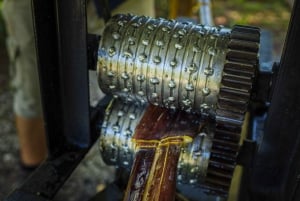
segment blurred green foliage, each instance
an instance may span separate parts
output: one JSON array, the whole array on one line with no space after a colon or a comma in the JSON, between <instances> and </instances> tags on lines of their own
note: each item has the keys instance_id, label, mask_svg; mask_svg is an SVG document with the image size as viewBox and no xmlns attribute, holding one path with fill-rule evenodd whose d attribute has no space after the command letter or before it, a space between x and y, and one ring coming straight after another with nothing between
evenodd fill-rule
<instances>
[{"instance_id":1,"label":"blurred green foliage","mask_svg":"<svg viewBox=\"0 0 300 201\"><path fill-rule=\"evenodd\" d=\"M282 49L283 44L289 22L291 12L291 8L286 0L212 0L212 6L213 14L215 18L215 23L224 25L228 27L231 27L236 24L240 24L256 26L267 30L271 32L273 40L274 55L278 55Z\"/></svg>"},{"instance_id":2,"label":"blurred green foliage","mask_svg":"<svg viewBox=\"0 0 300 201\"><path fill-rule=\"evenodd\" d=\"M4 21L3 19L1 9L2 11L2 2L4 1L0 0L0 47L1 47L5 45L5 28Z\"/></svg>"},{"instance_id":3,"label":"blurred green foliage","mask_svg":"<svg viewBox=\"0 0 300 201\"><path fill-rule=\"evenodd\" d=\"M0 0L0 47L4 46L5 44L5 28L4 21L3 19L1 9L2 11L2 4L3 0Z\"/></svg>"}]
</instances>

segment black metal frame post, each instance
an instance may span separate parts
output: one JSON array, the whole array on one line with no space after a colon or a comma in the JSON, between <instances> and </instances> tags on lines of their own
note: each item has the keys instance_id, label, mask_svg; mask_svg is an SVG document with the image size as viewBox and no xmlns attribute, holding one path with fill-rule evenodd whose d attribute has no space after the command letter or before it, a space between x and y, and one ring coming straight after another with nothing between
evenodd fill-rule
<instances>
[{"instance_id":1,"label":"black metal frame post","mask_svg":"<svg viewBox=\"0 0 300 201\"><path fill-rule=\"evenodd\" d=\"M257 154L252 177L252 201L295 201L300 199L300 190L299 186L300 178L300 58L300 0L295 0L289 28L287 35L285 46L281 60L279 70L278 77L271 101L267 120L265 124L265 131L263 141Z\"/></svg>"},{"instance_id":2,"label":"black metal frame post","mask_svg":"<svg viewBox=\"0 0 300 201\"><path fill-rule=\"evenodd\" d=\"M82 148L86 148L90 145L89 108L88 74L87 57L87 42L86 19L86 0L43 1L39 0L33 0L33 4L35 24L38 60L44 113L50 156L62 153L71 146Z\"/></svg>"}]
</instances>

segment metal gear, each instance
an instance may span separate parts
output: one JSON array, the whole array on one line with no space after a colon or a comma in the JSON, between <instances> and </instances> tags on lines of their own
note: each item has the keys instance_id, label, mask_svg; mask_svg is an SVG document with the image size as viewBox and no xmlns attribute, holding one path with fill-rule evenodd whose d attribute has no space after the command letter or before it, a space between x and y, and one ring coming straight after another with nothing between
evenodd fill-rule
<instances>
[{"instance_id":1,"label":"metal gear","mask_svg":"<svg viewBox=\"0 0 300 201\"><path fill-rule=\"evenodd\" d=\"M257 73L258 63L258 55L260 36L260 30L257 28L246 26L234 26L231 32L226 57L217 105L216 116L216 125L214 135L212 142L213 143L210 156L210 160L205 181L205 187L212 192L225 195L228 193L237 159L242 127L250 99L256 73Z\"/></svg>"}]
</instances>

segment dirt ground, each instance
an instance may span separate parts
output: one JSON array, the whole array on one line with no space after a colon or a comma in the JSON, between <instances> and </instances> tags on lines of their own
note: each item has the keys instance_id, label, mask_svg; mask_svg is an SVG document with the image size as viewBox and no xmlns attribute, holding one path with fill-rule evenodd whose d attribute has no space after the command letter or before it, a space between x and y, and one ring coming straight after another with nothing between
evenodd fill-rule
<instances>
[{"instance_id":1,"label":"dirt ground","mask_svg":"<svg viewBox=\"0 0 300 201\"><path fill-rule=\"evenodd\" d=\"M14 118L12 110L12 94L9 87L8 65L8 61L4 46L0 44L0 200L4 199L6 195L23 182L29 173L22 170L19 165L19 158L18 151L19 147L16 132L14 125ZM258 26L268 30L273 34L273 54L275 59L279 60L288 24L290 13L290 9L286 3L264 3L261 1L250 1L238 7L233 1L214 1L213 7L216 24L224 24L229 27L235 24L248 24ZM76 201L82 201L86 200L102 188L104 184L112 180L113 169L103 168L104 166L100 158L96 145L86 157L56 197L55 201L69 200Z\"/></svg>"}]
</instances>

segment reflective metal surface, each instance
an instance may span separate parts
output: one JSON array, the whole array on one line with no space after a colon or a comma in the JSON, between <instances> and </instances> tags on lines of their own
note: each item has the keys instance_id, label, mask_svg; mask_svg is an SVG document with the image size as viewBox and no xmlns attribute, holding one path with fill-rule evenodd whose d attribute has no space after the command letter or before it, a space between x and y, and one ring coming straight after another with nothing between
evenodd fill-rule
<instances>
[{"instance_id":1,"label":"reflective metal surface","mask_svg":"<svg viewBox=\"0 0 300 201\"><path fill-rule=\"evenodd\" d=\"M99 82L101 89L106 93L112 93L127 100L137 100L141 102L147 102L164 107L182 109L188 111L208 112L214 114L221 81L226 52L227 44L229 40L229 30L219 27L209 27L187 23L181 23L170 20L158 19L153 19L145 16L140 17L129 15L117 15L109 21L104 31L99 50L99 60L98 64Z\"/></svg>"},{"instance_id":2,"label":"reflective metal surface","mask_svg":"<svg viewBox=\"0 0 300 201\"><path fill-rule=\"evenodd\" d=\"M194 140L193 144L186 148L187 156L183 150L179 163L177 181L196 185L204 180L203 185L209 193L226 197L230 188L232 178L239 150L240 134L250 99L258 64L258 55L260 35L260 29L253 27L236 25L231 30L218 27L211 27L160 19L155 19L130 15L117 15L110 20L105 28L98 52L98 80L101 88L105 93L112 94L125 102L132 102L143 105L148 103L167 108L199 113L209 121L209 130ZM125 157L125 163L130 164L126 149L116 149L111 139L103 143L103 150L109 150L113 157L107 159L115 161L120 157ZM117 140L120 133L108 134L103 130L104 135L108 135ZM201 147L201 157L196 158L197 147Z\"/></svg>"},{"instance_id":3,"label":"reflective metal surface","mask_svg":"<svg viewBox=\"0 0 300 201\"><path fill-rule=\"evenodd\" d=\"M119 100L114 99L107 108L105 115L105 119L102 126L99 144L103 159L107 164L121 166L130 169L133 163L135 155L135 148L132 139L132 135L144 112L146 107L130 102L125 103ZM192 143L188 144L181 149L181 153L178 164L177 175L177 183L188 184L195 186L201 185L205 178L209 160L212 143L213 129L210 124L205 124L200 133L195 138Z\"/></svg>"}]
</instances>

